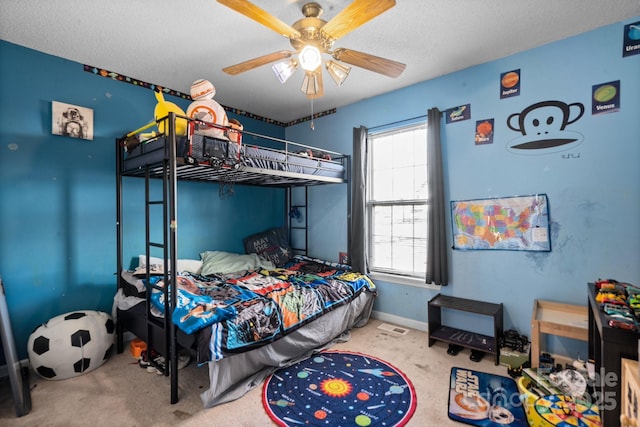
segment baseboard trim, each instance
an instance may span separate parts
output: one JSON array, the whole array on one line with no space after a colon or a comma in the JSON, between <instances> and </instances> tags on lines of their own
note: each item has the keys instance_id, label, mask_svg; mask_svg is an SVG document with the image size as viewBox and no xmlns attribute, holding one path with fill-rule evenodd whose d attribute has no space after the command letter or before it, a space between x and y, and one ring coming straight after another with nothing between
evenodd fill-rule
<instances>
[{"instance_id":1,"label":"baseboard trim","mask_svg":"<svg viewBox=\"0 0 640 427\"><path fill-rule=\"evenodd\" d=\"M422 331L427 332L428 328L428 323L402 317L373 310L371 316L372 318L386 322Z\"/></svg>"}]
</instances>

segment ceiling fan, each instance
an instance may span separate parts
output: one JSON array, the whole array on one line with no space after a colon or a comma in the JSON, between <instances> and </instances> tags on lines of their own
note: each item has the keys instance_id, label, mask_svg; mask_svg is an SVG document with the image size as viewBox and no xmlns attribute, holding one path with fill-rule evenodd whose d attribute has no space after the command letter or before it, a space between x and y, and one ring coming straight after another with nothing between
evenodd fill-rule
<instances>
[{"instance_id":1,"label":"ceiling fan","mask_svg":"<svg viewBox=\"0 0 640 427\"><path fill-rule=\"evenodd\" d=\"M290 26L247 0L216 0L220 3L248 17L288 38L295 52L281 50L224 68L225 73L235 75L280 60L285 60L272 65L272 69L281 83L285 83L299 66L306 72L301 89L309 98L317 98L323 96L324 92L322 76L322 54L329 54L332 58L324 63L329 74L338 86L342 84L352 69L345 63L394 78L399 76L405 69L405 64L369 54L349 49L339 48L332 50L335 41L360 26L391 8L396 4L395 0L355 0L328 22L320 18L323 10L319 3L312 2L302 5L302 12L304 17ZM297 59L292 56L297 53Z\"/></svg>"}]
</instances>

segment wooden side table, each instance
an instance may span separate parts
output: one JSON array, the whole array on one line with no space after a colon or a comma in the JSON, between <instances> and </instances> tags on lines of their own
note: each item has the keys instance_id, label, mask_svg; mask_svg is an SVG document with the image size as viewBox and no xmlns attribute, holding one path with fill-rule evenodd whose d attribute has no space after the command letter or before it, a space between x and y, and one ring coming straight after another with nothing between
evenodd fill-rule
<instances>
[{"instance_id":1,"label":"wooden side table","mask_svg":"<svg viewBox=\"0 0 640 427\"><path fill-rule=\"evenodd\" d=\"M541 300L534 300L531 325L531 368L539 368L539 357L544 348L544 339L543 334L546 334L571 338L588 342L588 308L585 306L581 306Z\"/></svg>"}]
</instances>

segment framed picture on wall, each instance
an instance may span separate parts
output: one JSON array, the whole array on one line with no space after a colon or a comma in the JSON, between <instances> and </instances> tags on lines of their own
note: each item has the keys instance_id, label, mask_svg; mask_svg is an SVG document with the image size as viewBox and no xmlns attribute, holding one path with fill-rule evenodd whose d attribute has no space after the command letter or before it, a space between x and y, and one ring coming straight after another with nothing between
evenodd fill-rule
<instances>
[{"instance_id":1,"label":"framed picture on wall","mask_svg":"<svg viewBox=\"0 0 640 427\"><path fill-rule=\"evenodd\" d=\"M467 250L507 250L530 251L551 251L549 214L547 194L537 194L536 195L452 201L451 208L454 249Z\"/></svg>"},{"instance_id":2,"label":"framed picture on wall","mask_svg":"<svg viewBox=\"0 0 640 427\"><path fill-rule=\"evenodd\" d=\"M88 108L73 105L55 101L52 101L52 134L88 140L93 140L93 110Z\"/></svg>"}]
</instances>

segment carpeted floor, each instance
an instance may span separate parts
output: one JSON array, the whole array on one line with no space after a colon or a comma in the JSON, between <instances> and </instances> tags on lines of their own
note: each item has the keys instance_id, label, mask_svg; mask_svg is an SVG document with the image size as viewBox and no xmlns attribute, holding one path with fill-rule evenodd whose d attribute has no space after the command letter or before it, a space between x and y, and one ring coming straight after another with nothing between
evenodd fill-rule
<instances>
[{"instance_id":1,"label":"carpeted floor","mask_svg":"<svg viewBox=\"0 0 640 427\"><path fill-rule=\"evenodd\" d=\"M16 419L8 377L0 379L0 425L8 427L37 426L91 427L112 426L160 426L274 426L262 406L261 387L255 388L239 400L204 410L198 394L209 386L207 367L196 367L193 363L180 372L180 401L174 405L169 404L169 379L140 368L128 351L111 358L105 365L86 375L62 381L44 381L32 374L32 411L25 416ZM366 327L353 330L350 341L336 345L331 349L365 353L388 362L401 371L412 381L416 392L417 408L407 426L464 426L447 418L447 409L450 370L455 366L507 376L506 367L495 366L492 358L488 357L477 363L469 360L469 352L465 349L456 356L446 355L447 345L440 343L428 348L426 332L411 330L405 335L398 335L378 328L383 322L372 319Z\"/></svg>"}]
</instances>

